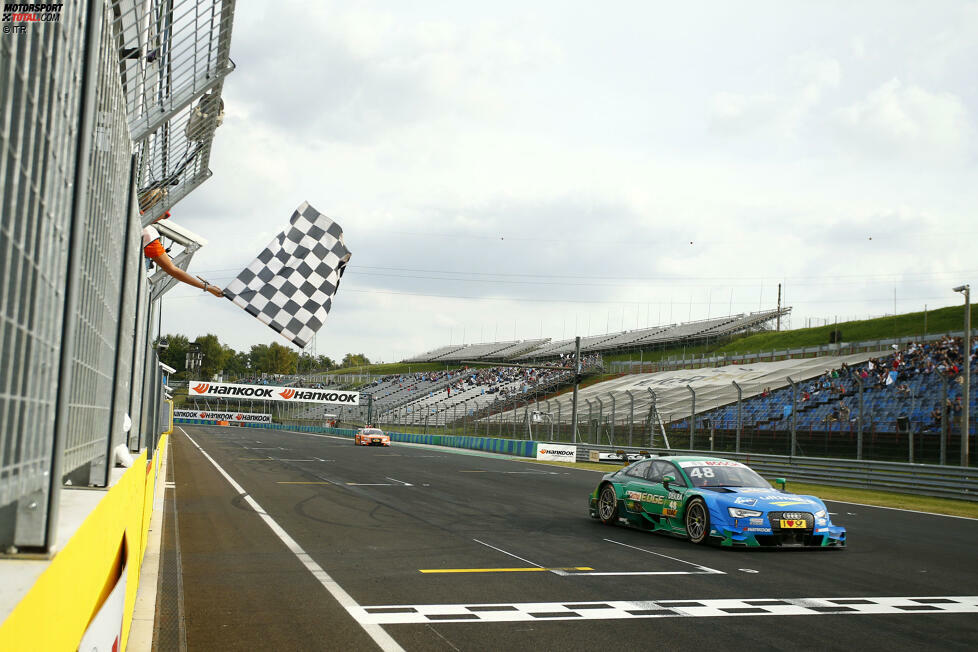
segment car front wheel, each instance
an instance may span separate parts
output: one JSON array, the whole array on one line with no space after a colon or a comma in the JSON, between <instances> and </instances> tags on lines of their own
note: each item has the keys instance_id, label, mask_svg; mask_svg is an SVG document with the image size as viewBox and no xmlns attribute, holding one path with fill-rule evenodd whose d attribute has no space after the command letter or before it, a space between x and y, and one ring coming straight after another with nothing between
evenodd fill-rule
<instances>
[{"instance_id":1,"label":"car front wheel","mask_svg":"<svg viewBox=\"0 0 978 652\"><path fill-rule=\"evenodd\" d=\"M686 532L691 542L699 544L706 541L709 531L709 513L704 501L699 498L693 498L686 507L684 520Z\"/></svg>"},{"instance_id":2,"label":"car front wheel","mask_svg":"<svg viewBox=\"0 0 978 652\"><path fill-rule=\"evenodd\" d=\"M617 497L614 487L610 484L606 484L602 488L598 498L598 515L602 523L609 525L614 524L618 514Z\"/></svg>"}]
</instances>

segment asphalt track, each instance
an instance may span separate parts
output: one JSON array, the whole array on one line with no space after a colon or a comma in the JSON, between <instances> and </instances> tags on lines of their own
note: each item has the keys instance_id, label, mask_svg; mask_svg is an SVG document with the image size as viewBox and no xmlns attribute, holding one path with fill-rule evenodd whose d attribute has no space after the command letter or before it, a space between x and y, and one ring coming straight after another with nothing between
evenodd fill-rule
<instances>
[{"instance_id":1,"label":"asphalt track","mask_svg":"<svg viewBox=\"0 0 978 652\"><path fill-rule=\"evenodd\" d=\"M849 549L842 551L740 551L693 545L681 540L601 524L587 517L586 498L600 474L475 453L401 444L388 448L355 447L350 439L256 429L184 426L171 438L182 587L182 617L188 649L371 650L524 650L679 649L826 650L975 649L978 633L978 521L829 502L834 521L848 527Z\"/></svg>"}]
</instances>

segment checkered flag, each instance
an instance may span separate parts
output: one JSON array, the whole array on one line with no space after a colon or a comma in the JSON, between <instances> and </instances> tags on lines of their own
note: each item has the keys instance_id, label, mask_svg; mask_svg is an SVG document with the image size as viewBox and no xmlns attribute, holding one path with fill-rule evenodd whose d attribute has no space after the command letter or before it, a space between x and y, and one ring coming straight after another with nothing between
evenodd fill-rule
<instances>
[{"instance_id":1,"label":"checkered flag","mask_svg":"<svg viewBox=\"0 0 978 652\"><path fill-rule=\"evenodd\" d=\"M339 225L317 211L304 201L291 216L289 228L275 237L258 256L224 290L224 295L237 305L303 349L324 323L344 270L351 256L343 241L343 232Z\"/></svg>"}]
</instances>

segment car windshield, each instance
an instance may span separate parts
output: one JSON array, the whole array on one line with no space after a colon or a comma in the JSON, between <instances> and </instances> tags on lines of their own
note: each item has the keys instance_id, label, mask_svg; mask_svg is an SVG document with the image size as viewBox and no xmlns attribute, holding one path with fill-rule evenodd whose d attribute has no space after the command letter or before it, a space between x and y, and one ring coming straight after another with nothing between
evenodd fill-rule
<instances>
[{"instance_id":1,"label":"car windshield","mask_svg":"<svg viewBox=\"0 0 978 652\"><path fill-rule=\"evenodd\" d=\"M364 434L377 435L381 435L384 433L379 429L365 429Z\"/></svg>"},{"instance_id":2,"label":"car windshield","mask_svg":"<svg viewBox=\"0 0 978 652\"><path fill-rule=\"evenodd\" d=\"M683 468L695 487L754 487L771 488L770 484L755 472L746 466L717 466L698 465Z\"/></svg>"}]
</instances>

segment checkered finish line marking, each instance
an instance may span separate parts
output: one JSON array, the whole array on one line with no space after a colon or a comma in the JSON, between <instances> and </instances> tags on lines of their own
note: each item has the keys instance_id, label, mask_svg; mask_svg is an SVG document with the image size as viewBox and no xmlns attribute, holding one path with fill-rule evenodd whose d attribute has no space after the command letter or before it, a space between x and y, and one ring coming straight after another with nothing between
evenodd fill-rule
<instances>
[{"instance_id":1,"label":"checkered finish line marking","mask_svg":"<svg viewBox=\"0 0 978 652\"><path fill-rule=\"evenodd\" d=\"M518 622L548 620L593 620L684 617L908 614L923 614L978 613L978 596L949 596L941 597L796 598L627 601L527 603L357 606L348 608L349 613L362 624L392 625L437 622Z\"/></svg>"}]
</instances>

